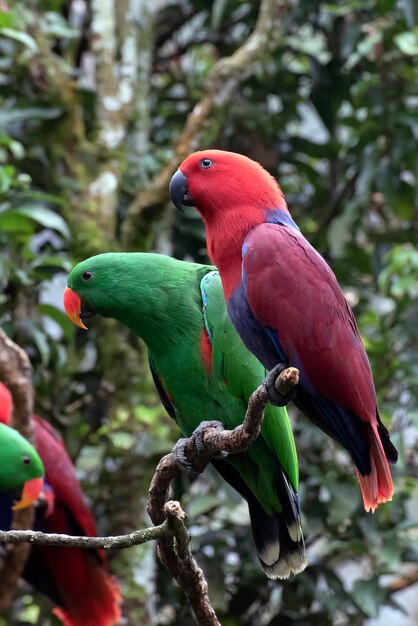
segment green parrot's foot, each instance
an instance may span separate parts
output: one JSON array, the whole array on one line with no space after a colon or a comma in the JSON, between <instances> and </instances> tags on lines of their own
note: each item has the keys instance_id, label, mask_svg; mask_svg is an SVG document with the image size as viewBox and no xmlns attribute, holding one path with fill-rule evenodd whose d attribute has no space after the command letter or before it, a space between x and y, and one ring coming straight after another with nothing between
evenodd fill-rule
<instances>
[{"instance_id":1,"label":"green parrot's foot","mask_svg":"<svg viewBox=\"0 0 418 626\"><path fill-rule=\"evenodd\" d=\"M297 395L297 384L287 393L283 394L278 391L276 387L276 380L282 372L289 367L283 363L279 363L267 375L263 382L270 404L277 406L286 406L290 401L295 399Z\"/></svg>"},{"instance_id":2,"label":"green parrot's foot","mask_svg":"<svg viewBox=\"0 0 418 626\"><path fill-rule=\"evenodd\" d=\"M222 423L218 421L204 421L196 428L192 435L194 442L195 448L198 454L209 453L212 459L221 460L225 459L229 455L225 452L220 451L210 454L204 440L204 434L208 428L223 431L224 427ZM186 447L189 441L187 438L181 438L176 443L172 451L175 460L180 467L182 472L190 478L196 478L201 471L197 470L194 465L189 459L186 453Z\"/></svg>"},{"instance_id":3,"label":"green parrot's foot","mask_svg":"<svg viewBox=\"0 0 418 626\"><path fill-rule=\"evenodd\" d=\"M184 474L190 478L196 478L199 473L194 467L192 462L190 462L185 452L186 446L188 442L188 438L180 438L172 449L172 453L183 474Z\"/></svg>"},{"instance_id":4,"label":"green parrot's foot","mask_svg":"<svg viewBox=\"0 0 418 626\"><path fill-rule=\"evenodd\" d=\"M193 435L195 442L196 449L200 452L204 452L206 448L204 438L205 431L209 428L221 431L225 430L225 428L221 421L204 421L200 423L198 427L194 430ZM213 454L213 458L220 460L227 457L227 453L220 451Z\"/></svg>"}]
</instances>

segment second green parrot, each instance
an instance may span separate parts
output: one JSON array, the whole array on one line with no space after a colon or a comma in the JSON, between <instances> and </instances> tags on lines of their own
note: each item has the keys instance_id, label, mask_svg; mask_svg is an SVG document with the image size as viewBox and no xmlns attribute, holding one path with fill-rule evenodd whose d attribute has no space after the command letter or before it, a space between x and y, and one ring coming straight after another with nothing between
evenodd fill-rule
<instances>
[{"instance_id":1,"label":"second green parrot","mask_svg":"<svg viewBox=\"0 0 418 626\"><path fill-rule=\"evenodd\" d=\"M219 275L213 267L180 261L158 254L132 253L108 253L92 257L77 265L70 273L64 296L65 309L73 322L85 328L84 321L95 313L114 318L126 326L144 341L148 349L150 366L156 387L167 412L175 419L183 436L189 437L202 421L219 420L228 430L242 424L250 395L263 381L265 370L259 362L244 346L228 318ZM215 468L248 502L254 541L262 568L270 578L284 578L303 570L307 563L300 518L298 495L298 466L295 445L286 410L268 405L260 437L244 452L212 461Z\"/></svg>"},{"instance_id":2,"label":"second green parrot","mask_svg":"<svg viewBox=\"0 0 418 626\"><path fill-rule=\"evenodd\" d=\"M16 510L22 509L34 503L41 493L43 488L43 479L45 472L43 464L38 454L32 445L16 430L0 422L0 491L9 493L13 495L19 494L17 501L12 508Z\"/></svg>"}]
</instances>

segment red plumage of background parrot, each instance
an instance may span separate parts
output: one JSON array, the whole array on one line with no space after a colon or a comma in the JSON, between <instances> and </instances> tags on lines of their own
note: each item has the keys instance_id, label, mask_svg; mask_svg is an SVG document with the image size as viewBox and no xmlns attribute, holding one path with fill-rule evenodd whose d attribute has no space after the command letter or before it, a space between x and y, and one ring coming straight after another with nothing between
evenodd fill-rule
<instances>
[{"instance_id":1,"label":"red plumage of background parrot","mask_svg":"<svg viewBox=\"0 0 418 626\"><path fill-rule=\"evenodd\" d=\"M215 150L194 153L184 160L170 182L170 194L175 206L195 206L204 219L209 257L219 268L229 315L244 343L269 370L280 362L300 369L300 383L295 403L316 425L346 448L354 460L366 510L375 510L379 503L391 500L394 491L388 461L396 463L397 453L379 416L371 368L352 313L333 273L325 261L303 236L289 213L284 196L276 180L259 164L242 155Z\"/></svg>"},{"instance_id":2,"label":"red plumage of background parrot","mask_svg":"<svg viewBox=\"0 0 418 626\"><path fill-rule=\"evenodd\" d=\"M51 598L58 606L52 611L62 622L64 626L114 626L120 622L120 592L113 578L108 574L105 557L102 550L33 545L24 571L23 576L34 588ZM74 467L67 453L61 438L51 425L39 416L34 415L34 421L36 440L36 448L45 466L48 507L37 511L35 529L50 533L63 533L73 535L97 536L94 519L86 503L82 489L76 477ZM10 393L4 385L0 382L0 421L7 424L10 420L12 405ZM7 523L2 510L1 520L3 528Z\"/></svg>"}]
</instances>

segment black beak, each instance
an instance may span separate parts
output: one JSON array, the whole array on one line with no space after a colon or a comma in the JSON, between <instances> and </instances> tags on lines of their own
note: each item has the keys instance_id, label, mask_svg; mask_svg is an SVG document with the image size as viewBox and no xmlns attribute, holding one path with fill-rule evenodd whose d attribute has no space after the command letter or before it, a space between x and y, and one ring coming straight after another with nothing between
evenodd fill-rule
<instances>
[{"instance_id":1,"label":"black beak","mask_svg":"<svg viewBox=\"0 0 418 626\"><path fill-rule=\"evenodd\" d=\"M194 206L193 199L188 196L188 188L187 179L185 175L179 170L178 170L173 176L170 182L169 189L169 194L171 199L173 203L177 208L181 210L183 205L188 206Z\"/></svg>"}]
</instances>

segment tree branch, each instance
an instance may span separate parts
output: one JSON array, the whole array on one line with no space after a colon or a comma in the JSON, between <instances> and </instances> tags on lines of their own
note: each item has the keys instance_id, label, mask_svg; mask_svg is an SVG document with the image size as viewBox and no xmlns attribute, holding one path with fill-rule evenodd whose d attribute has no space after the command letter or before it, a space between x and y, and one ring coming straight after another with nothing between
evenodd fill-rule
<instances>
[{"instance_id":1,"label":"tree branch","mask_svg":"<svg viewBox=\"0 0 418 626\"><path fill-rule=\"evenodd\" d=\"M26 353L19 347L0 328L0 379L8 388L12 394L13 404L13 425L20 433L34 444L34 432L32 420L33 408L33 402L32 371L30 362ZM13 545L6 545L5 556L0 565L0 614L4 613L9 607L12 601L16 585L25 565L30 549L28 545L22 544L17 546ZM30 507L13 513L12 527L17 532L22 529L32 528L34 521L34 507Z\"/></svg>"},{"instance_id":2,"label":"tree branch","mask_svg":"<svg viewBox=\"0 0 418 626\"><path fill-rule=\"evenodd\" d=\"M384 588L391 594L396 593L403 590L415 585L418 583L418 569L414 568L412 571L402 574L398 577L390 581Z\"/></svg>"},{"instance_id":3,"label":"tree branch","mask_svg":"<svg viewBox=\"0 0 418 626\"><path fill-rule=\"evenodd\" d=\"M38 545L56 546L63 547L76 547L88 549L94 548L107 550L114 549L124 549L151 541L164 536L170 536L175 534L175 530L165 521L162 524L148 528L132 532L128 534L104 537L76 536L54 533L45 533L38 531L28 530L20 531L16 530L6 531L0 531L0 543L16 543L27 542Z\"/></svg>"},{"instance_id":4,"label":"tree branch","mask_svg":"<svg viewBox=\"0 0 418 626\"><path fill-rule=\"evenodd\" d=\"M254 73L258 61L262 60L270 50L278 46L280 42L279 27L283 17L286 5L285 0L261 0L259 14L254 30L244 44L230 56L219 59L214 65L208 75L201 98L188 117L183 131L176 142L176 148L173 157L150 184L138 194L128 208L126 218L122 228L122 237L127 244L134 239L135 230L133 222L135 217L139 216L146 208L166 202L170 178L175 170L188 154L198 148L202 131L204 126L213 114L215 109L225 104L242 81Z\"/></svg>"},{"instance_id":5,"label":"tree branch","mask_svg":"<svg viewBox=\"0 0 418 626\"><path fill-rule=\"evenodd\" d=\"M32 422L33 406L32 368L27 354L8 337L4 331L0 328L0 379L7 387L12 395L14 412L13 413L13 426L26 438L32 442L34 439L34 431Z\"/></svg>"},{"instance_id":6,"label":"tree branch","mask_svg":"<svg viewBox=\"0 0 418 626\"><path fill-rule=\"evenodd\" d=\"M0 543L15 543L28 542L34 544L89 548L119 549L126 548L153 540L157 540L157 551L159 558L184 591L200 626L221 626L209 599L207 582L201 569L195 560L189 548L189 534L185 524L186 515L178 502L168 500L171 480L180 475L181 470L174 456L172 452L161 459L157 467L150 486L148 505L148 512L155 526L124 535L109 537L79 537L30 531L16 531L0 532ZM194 434L186 440L185 453L188 460L199 473L203 471L215 453L224 452L231 454L243 451L259 436L264 416L264 410L269 400L265 385L261 384L250 397L245 418L242 424L232 430L221 430L208 426L203 433L203 445L198 447ZM274 385L279 395L287 398L299 381L299 373L297 369L290 367L281 372Z\"/></svg>"}]
</instances>

